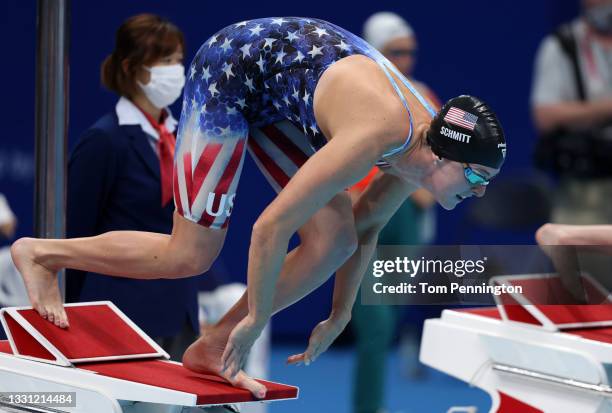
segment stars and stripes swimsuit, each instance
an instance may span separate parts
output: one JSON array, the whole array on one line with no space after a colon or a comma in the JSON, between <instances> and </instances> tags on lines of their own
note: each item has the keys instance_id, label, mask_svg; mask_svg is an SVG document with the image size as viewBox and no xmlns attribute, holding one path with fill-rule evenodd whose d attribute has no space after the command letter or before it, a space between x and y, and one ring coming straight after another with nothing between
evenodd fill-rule
<instances>
[{"instance_id":1,"label":"stars and stripes swimsuit","mask_svg":"<svg viewBox=\"0 0 612 413\"><path fill-rule=\"evenodd\" d=\"M265 18L242 22L224 28L205 42L196 55L189 69L179 127L175 156L174 195L177 211L185 218L211 228L226 228L231 213L245 153L247 149L266 178L277 191L281 190L296 172L327 140L319 130L313 111L313 97L319 78L329 66L343 57L357 54L369 56L381 66L408 110L407 102L390 72L395 74L433 115L435 111L404 77L375 49L360 38L333 24L318 19L286 18ZM412 124L408 138L402 146L384 155L389 156L407 149L412 132Z\"/></svg>"}]
</instances>

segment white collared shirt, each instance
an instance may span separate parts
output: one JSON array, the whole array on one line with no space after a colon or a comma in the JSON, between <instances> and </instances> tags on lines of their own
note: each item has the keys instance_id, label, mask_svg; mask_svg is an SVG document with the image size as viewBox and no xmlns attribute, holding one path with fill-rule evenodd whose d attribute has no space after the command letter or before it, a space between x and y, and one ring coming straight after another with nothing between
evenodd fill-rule
<instances>
[{"instance_id":1,"label":"white collared shirt","mask_svg":"<svg viewBox=\"0 0 612 413\"><path fill-rule=\"evenodd\" d=\"M145 116L137 106L128 99L122 96L117 103L115 109L118 119L119 125L140 125L141 129L150 137L149 141L155 153L159 156L158 149L159 134L153 127ZM172 115L171 110L167 107L164 109L167 111L168 115L165 120L164 125L169 132L174 132L178 122Z\"/></svg>"},{"instance_id":2,"label":"white collared shirt","mask_svg":"<svg viewBox=\"0 0 612 413\"><path fill-rule=\"evenodd\" d=\"M0 193L0 225L3 225L8 223L14 220L15 216L10 208L8 203L6 199L3 194Z\"/></svg>"}]
</instances>

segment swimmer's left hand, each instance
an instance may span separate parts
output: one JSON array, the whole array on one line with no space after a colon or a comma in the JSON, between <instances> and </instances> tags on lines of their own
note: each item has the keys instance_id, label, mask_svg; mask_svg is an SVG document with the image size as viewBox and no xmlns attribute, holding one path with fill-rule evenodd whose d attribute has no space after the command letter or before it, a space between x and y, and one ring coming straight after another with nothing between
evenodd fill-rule
<instances>
[{"instance_id":1,"label":"swimmer's left hand","mask_svg":"<svg viewBox=\"0 0 612 413\"><path fill-rule=\"evenodd\" d=\"M248 315L237 324L231 332L222 357L222 361L223 365L221 373L227 372L231 378L243 369L246 363L248 355L253 344L260 335L266 323L259 323L252 317Z\"/></svg>"},{"instance_id":2,"label":"swimmer's left hand","mask_svg":"<svg viewBox=\"0 0 612 413\"><path fill-rule=\"evenodd\" d=\"M345 328L348 323L348 319L333 317L333 316L319 323L313 330L310 337L308 347L305 352L288 357L287 364L299 365L303 363L307 366L318 358L321 354L325 352Z\"/></svg>"}]
</instances>

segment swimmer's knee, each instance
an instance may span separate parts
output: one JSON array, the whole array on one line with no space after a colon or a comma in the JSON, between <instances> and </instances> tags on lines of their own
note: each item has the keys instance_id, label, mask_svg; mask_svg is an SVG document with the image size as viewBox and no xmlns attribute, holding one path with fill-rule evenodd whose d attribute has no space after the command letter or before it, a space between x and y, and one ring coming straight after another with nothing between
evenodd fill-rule
<instances>
[{"instance_id":1,"label":"swimmer's knee","mask_svg":"<svg viewBox=\"0 0 612 413\"><path fill-rule=\"evenodd\" d=\"M353 224L342 226L338 231L337 231L333 240L333 247L337 253L343 260L347 259L353 255L356 251L358 247L358 239L356 231Z\"/></svg>"},{"instance_id":2,"label":"swimmer's knee","mask_svg":"<svg viewBox=\"0 0 612 413\"><path fill-rule=\"evenodd\" d=\"M325 252L332 255L335 260L343 262L354 254L358 247L358 238L357 233L352 221L346 220L342 220L336 222L328 227L326 233L326 237L321 237L319 233L313 237L312 241L318 248L322 248Z\"/></svg>"},{"instance_id":3,"label":"swimmer's knee","mask_svg":"<svg viewBox=\"0 0 612 413\"><path fill-rule=\"evenodd\" d=\"M266 241L273 240L277 242L288 242L294 231L289 223L281 217L264 211L255 222L252 228L251 235L251 243L260 243Z\"/></svg>"}]
</instances>

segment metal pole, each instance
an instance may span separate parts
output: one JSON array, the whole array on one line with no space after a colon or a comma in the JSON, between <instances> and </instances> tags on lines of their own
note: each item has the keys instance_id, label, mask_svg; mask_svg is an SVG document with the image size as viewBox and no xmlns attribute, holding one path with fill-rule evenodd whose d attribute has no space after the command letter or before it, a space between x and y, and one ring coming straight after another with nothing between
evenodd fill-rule
<instances>
[{"instance_id":1,"label":"metal pole","mask_svg":"<svg viewBox=\"0 0 612 413\"><path fill-rule=\"evenodd\" d=\"M35 146L36 166L34 222L36 236L40 238L63 238L65 234L65 201L66 157L68 120L69 68L68 60L69 50L70 14L69 10L70 0L38 0L37 5L36 95L35 108ZM63 295L65 283L62 271L59 276L60 287Z\"/></svg>"}]
</instances>

